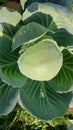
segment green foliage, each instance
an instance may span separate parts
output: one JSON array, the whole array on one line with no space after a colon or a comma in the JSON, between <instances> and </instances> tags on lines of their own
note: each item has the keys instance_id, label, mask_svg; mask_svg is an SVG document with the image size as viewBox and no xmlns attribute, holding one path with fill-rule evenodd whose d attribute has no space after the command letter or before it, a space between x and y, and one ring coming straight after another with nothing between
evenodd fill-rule
<instances>
[{"instance_id":1,"label":"green foliage","mask_svg":"<svg viewBox=\"0 0 73 130\"><path fill-rule=\"evenodd\" d=\"M34 2L38 2L42 3L46 2L44 3L48 2L60 5L67 7L69 10L72 10L72 6L73 0L30 0L32 1L28 0L19 0L21 1L21 5L22 5L24 11L24 7L26 8L26 7ZM24 5L25 5L26 6L24 6Z\"/></svg>"},{"instance_id":2,"label":"green foliage","mask_svg":"<svg viewBox=\"0 0 73 130\"><path fill-rule=\"evenodd\" d=\"M56 4L52 3L48 3L55 1L50 1L46 3L40 3L40 1L35 2L32 0L31 5L29 1L24 0L26 1L20 1L23 10L24 10L22 14L18 12L15 10L4 7L0 7L0 79L1 77L0 84L0 114L3 115L8 114L15 106L17 102L19 103L21 107L26 108L33 115L43 120L47 121L52 119L58 117L62 116L67 110L73 97L73 14L70 10L63 6L58 5L57 1L56 0ZM24 73L20 72L20 68L18 62L21 56L26 53L26 51L29 53L30 48L40 44L40 48L36 49L36 54L40 54L35 56L34 51L32 51L31 57L34 56L35 62L37 59L37 63L43 59L43 60L42 64L37 64L39 71L40 65L42 66L46 66L47 60L48 59L44 57L48 54L50 58L48 63L52 68L52 69L48 68L48 72L46 76L44 77L47 77L49 72L51 72L51 76L53 73L53 67L57 67L55 66L58 65L53 62L54 58L54 53L53 49L54 45L56 50L58 49L63 58L63 62L61 64L59 59L58 61L61 66L59 69L59 72L55 73L54 77L52 76L50 80L46 81L46 80L41 81L38 76L38 79L39 80L33 79L32 79L30 75L30 79L28 78L29 76ZM36 75L37 77L37 73L35 73L36 65L34 64L30 67L30 63L28 62L30 58L30 54L27 58L27 63L23 64L23 69L25 73L24 67L28 65L28 68L33 68L28 71L28 74L32 73L32 70L34 70L34 75ZM41 49L46 51L42 51L42 56L39 52L39 50L43 45L43 40L45 45L46 45L46 41L48 41L48 45L50 45L50 41L53 41L53 45L50 50L47 51L47 47ZM43 69L43 73L46 68L47 67L44 67L45 69ZM33 61L33 59L31 59L31 64ZM24 62L24 56L22 61L23 62ZM41 1L43 2L47 2L48 1ZM28 2L30 4L28 7ZM56 58L58 56L56 55L55 55ZM26 55L25 58L26 60ZM59 56L58 59L60 58Z\"/></svg>"},{"instance_id":3,"label":"green foliage","mask_svg":"<svg viewBox=\"0 0 73 130\"><path fill-rule=\"evenodd\" d=\"M67 108L70 101L71 95L71 93L67 93L63 94L58 93L52 89L50 87L48 83L46 82L41 82L28 79L25 85L25 86L22 87L20 91L20 101L21 99L20 105L24 107L34 115L40 118L41 119L46 120L47 122L48 118L50 120L53 118L57 117L62 116L63 113L64 115L66 108ZM36 98L37 96L37 100ZM43 110L42 108L43 106Z\"/></svg>"},{"instance_id":4,"label":"green foliage","mask_svg":"<svg viewBox=\"0 0 73 130\"><path fill-rule=\"evenodd\" d=\"M44 36L48 31L48 29L41 25L37 23L33 22L31 23L30 23L25 26L26 25L22 26L20 26L22 27L18 30L13 39L12 48L12 50L14 50L20 46L24 44L32 43L37 40Z\"/></svg>"},{"instance_id":5,"label":"green foliage","mask_svg":"<svg viewBox=\"0 0 73 130\"><path fill-rule=\"evenodd\" d=\"M15 89L10 86L6 85L8 84L2 83L1 79L0 81L0 115L4 115L7 114L12 111L16 104L18 99L18 89Z\"/></svg>"},{"instance_id":6,"label":"green foliage","mask_svg":"<svg viewBox=\"0 0 73 130\"><path fill-rule=\"evenodd\" d=\"M49 81L51 87L57 91L59 92L63 92L64 90L64 92L69 90L73 90L73 85L72 87L73 83L73 77L72 79L73 75L71 78L69 74L71 73L72 76L73 74L73 55L69 53L69 51L64 49L63 54L63 65L60 71L56 77L51 80L50 79L50 83ZM70 67L68 67L69 64Z\"/></svg>"}]
</instances>

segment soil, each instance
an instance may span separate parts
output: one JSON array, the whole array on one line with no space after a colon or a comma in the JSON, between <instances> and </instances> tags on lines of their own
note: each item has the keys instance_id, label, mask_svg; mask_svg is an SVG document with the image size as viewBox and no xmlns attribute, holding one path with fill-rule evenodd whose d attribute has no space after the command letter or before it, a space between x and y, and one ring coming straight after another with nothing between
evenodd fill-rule
<instances>
[{"instance_id":1,"label":"soil","mask_svg":"<svg viewBox=\"0 0 73 130\"><path fill-rule=\"evenodd\" d=\"M73 108L69 108L69 111L72 112L73 112Z\"/></svg>"},{"instance_id":2,"label":"soil","mask_svg":"<svg viewBox=\"0 0 73 130\"><path fill-rule=\"evenodd\" d=\"M7 2L1 5L7 7L14 9L17 9L15 10L19 11L20 6L18 2L10 1Z\"/></svg>"}]
</instances>

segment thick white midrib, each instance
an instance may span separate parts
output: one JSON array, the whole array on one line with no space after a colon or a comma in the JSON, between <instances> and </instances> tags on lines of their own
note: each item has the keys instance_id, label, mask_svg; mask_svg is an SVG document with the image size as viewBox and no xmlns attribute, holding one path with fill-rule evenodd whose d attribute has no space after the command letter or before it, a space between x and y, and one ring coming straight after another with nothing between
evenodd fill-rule
<instances>
[{"instance_id":1,"label":"thick white midrib","mask_svg":"<svg viewBox=\"0 0 73 130\"><path fill-rule=\"evenodd\" d=\"M12 41L12 37L9 36L1 32L0 33L0 37L6 37L8 40Z\"/></svg>"}]
</instances>

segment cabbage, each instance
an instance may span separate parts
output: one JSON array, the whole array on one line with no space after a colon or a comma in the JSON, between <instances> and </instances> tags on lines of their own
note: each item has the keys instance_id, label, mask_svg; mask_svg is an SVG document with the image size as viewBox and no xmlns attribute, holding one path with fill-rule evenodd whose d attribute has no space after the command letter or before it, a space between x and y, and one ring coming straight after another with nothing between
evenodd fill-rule
<instances>
[{"instance_id":1,"label":"cabbage","mask_svg":"<svg viewBox=\"0 0 73 130\"><path fill-rule=\"evenodd\" d=\"M73 13L71 8L72 4L72 0L71 1L63 0L58 1L50 0L47 2L44 0L36 0L34 3L34 0L31 1L27 0L20 0L21 8L20 13L15 10L4 7L0 7L0 115L5 115L12 111L16 104L19 103L19 105L25 109L26 109L33 115L39 118L40 119L47 121L62 116L66 112L70 105L72 108L73 102L72 104L73 98ZM63 6L65 5L66 7Z\"/></svg>"},{"instance_id":2,"label":"cabbage","mask_svg":"<svg viewBox=\"0 0 73 130\"><path fill-rule=\"evenodd\" d=\"M38 43L29 47L20 57L18 60L18 65L21 73L28 77L29 78L35 80L42 81L46 81L50 80L56 76L60 70L61 68L63 59L62 54L59 50L59 48L57 46L55 41L46 39L46 40L41 41Z\"/></svg>"}]
</instances>

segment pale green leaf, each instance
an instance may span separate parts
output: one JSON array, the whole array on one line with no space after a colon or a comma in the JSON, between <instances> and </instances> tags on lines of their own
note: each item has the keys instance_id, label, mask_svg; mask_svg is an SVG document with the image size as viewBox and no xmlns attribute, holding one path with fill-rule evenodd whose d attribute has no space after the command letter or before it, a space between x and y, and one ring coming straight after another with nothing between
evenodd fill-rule
<instances>
[{"instance_id":1,"label":"pale green leaf","mask_svg":"<svg viewBox=\"0 0 73 130\"><path fill-rule=\"evenodd\" d=\"M15 26L20 22L21 18L21 16L16 10L5 7L2 7L1 5L0 10L0 23L4 23L4 22Z\"/></svg>"},{"instance_id":2,"label":"pale green leaf","mask_svg":"<svg viewBox=\"0 0 73 130\"><path fill-rule=\"evenodd\" d=\"M21 5L23 10L24 10L25 4L27 0L20 0Z\"/></svg>"},{"instance_id":3,"label":"pale green leaf","mask_svg":"<svg viewBox=\"0 0 73 130\"><path fill-rule=\"evenodd\" d=\"M55 77L58 73L60 70L62 66L63 59L62 54L60 51L60 49L57 45L57 43L53 40L45 39L47 40L43 40L34 45L30 47L25 51L24 52L19 58L17 64L18 62L19 69L22 74L30 78L30 79L42 81L47 81L48 79L48 81Z\"/></svg>"}]
</instances>

